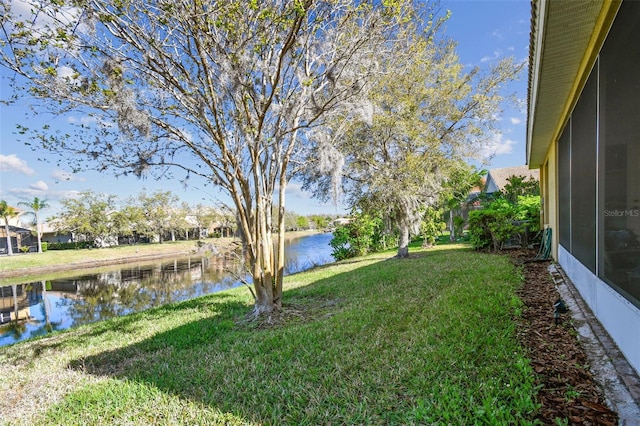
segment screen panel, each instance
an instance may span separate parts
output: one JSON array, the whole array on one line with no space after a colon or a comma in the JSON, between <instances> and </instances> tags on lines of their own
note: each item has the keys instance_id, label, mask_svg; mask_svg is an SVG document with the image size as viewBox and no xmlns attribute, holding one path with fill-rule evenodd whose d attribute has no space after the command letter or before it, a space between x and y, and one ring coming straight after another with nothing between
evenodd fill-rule
<instances>
[{"instance_id":1,"label":"screen panel","mask_svg":"<svg viewBox=\"0 0 640 426\"><path fill-rule=\"evenodd\" d=\"M596 185L597 153L597 71L591 74L576 105L571 118L571 252L578 260L595 274L596 270L596 205L597 189Z\"/></svg>"},{"instance_id":2,"label":"screen panel","mask_svg":"<svg viewBox=\"0 0 640 426\"><path fill-rule=\"evenodd\" d=\"M599 272L601 277L637 306L640 306L640 77L640 51L637 47L640 31L640 2L624 1L600 54L600 151L602 170L599 177L601 189L600 211L603 231L599 246L600 254Z\"/></svg>"},{"instance_id":3,"label":"screen panel","mask_svg":"<svg viewBox=\"0 0 640 426\"><path fill-rule=\"evenodd\" d=\"M560 244L567 250L571 252L571 201L570 197L571 191L571 181L570 177L571 165L571 152L570 123L565 128L558 142L558 203L559 225L558 236Z\"/></svg>"}]
</instances>

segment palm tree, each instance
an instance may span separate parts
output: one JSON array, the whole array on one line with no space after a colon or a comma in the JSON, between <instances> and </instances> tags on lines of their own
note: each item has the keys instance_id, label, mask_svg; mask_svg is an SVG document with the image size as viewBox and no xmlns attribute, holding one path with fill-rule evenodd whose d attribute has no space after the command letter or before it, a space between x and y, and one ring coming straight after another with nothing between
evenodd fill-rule
<instances>
[{"instance_id":1,"label":"palm tree","mask_svg":"<svg viewBox=\"0 0 640 426\"><path fill-rule=\"evenodd\" d=\"M32 202L19 202L18 205L26 207L32 210L26 213L34 214L35 220L37 238L38 253L42 253L41 234L41 228L39 216L39 211L49 207L47 200L42 200L35 196Z\"/></svg>"},{"instance_id":2,"label":"palm tree","mask_svg":"<svg viewBox=\"0 0 640 426\"><path fill-rule=\"evenodd\" d=\"M8 205L5 200L0 200L0 217L4 218L6 235L7 245L7 251L8 255L13 255L12 245L11 241L9 223L9 219L18 215L18 211L13 207Z\"/></svg>"}]
</instances>

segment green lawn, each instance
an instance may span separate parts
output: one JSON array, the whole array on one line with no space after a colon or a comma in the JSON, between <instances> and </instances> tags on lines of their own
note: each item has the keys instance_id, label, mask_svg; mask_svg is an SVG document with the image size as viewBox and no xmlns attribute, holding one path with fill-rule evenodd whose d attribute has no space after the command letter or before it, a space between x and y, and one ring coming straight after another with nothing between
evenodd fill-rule
<instances>
[{"instance_id":1,"label":"green lawn","mask_svg":"<svg viewBox=\"0 0 640 426\"><path fill-rule=\"evenodd\" d=\"M125 245L103 248L71 250L53 250L40 253L19 253L12 256L0 256L0 271L6 271L15 269L45 267L51 265L81 263L82 262L115 258L130 258L135 256L188 251L196 248L196 241L176 241L174 242L167 242L160 244L149 244ZM220 239L220 241L224 241L228 239ZM206 240L215 242L216 240Z\"/></svg>"},{"instance_id":2,"label":"green lawn","mask_svg":"<svg viewBox=\"0 0 640 426\"><path fill-rule=\"evenodd\" d=\"M528 424L536 412L534 375L516 339L513 319L521 307L515 292L522 280L506 257L476 253L463 245L449 244L426 251L412 249L411 259L391 259L391 252L322 267L287 278L285 300L288 322L272 328L243 320L252 305L247 289L237 289L92 325L0 349L0 366L4 379L0 399L0 423L23 424L140 424L226 424L309 425L332 424L496 424Z\"/></svg>"}]
</instances>

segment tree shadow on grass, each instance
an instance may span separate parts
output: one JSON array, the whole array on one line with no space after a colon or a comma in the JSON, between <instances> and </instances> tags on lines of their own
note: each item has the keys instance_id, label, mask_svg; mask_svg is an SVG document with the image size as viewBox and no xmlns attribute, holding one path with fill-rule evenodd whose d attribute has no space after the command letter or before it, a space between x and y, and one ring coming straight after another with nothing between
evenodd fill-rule
<instances>
[{"instance_id":1,"label":"tree shadow on grass","mask_svg":"<svg viewBox=\"0 0 640 426\"><path fill-rule=\"evenodd\" d=\"M220 301L220 293L192 301L167 307L164 311L179 315L180 310L197 303L212 304L212 315L168 330L138 343L73 360L67 365L70 369L90 374L143 383L170 395L205 406L214 411L233 414L249 421L268 423L279 416L276 406L285 405L292 394L298 396L296 411L304 414L307 399L313 398L313 383L335 373L334 360L307 359L303 357L318 352L318 348L333 344L332 331L337 326L324 324L345 308L343 295L327 295L326 286L339 286L341 282L353 283L364 270L377 267L373 264L358 268L306 286L286 291L284 301L288 319L274 327L247 324L246 316L252 309L245 304L230 300ZM305 332L310 323L319 324L323 341L306 341L318 335ZM116 327L127 329L136 325L126 321ZM263 401L257 404L247 404L251 400ZM303 349L311 345L315 347L308 352ZM98 335L107 330L101 330L92 334Z\"/></svg>"},{"instance_id":2,"label":"tree shadow on grass","mask_svg":"<svg viewBox=\"0 0 640 426\"><path fill-rule=\"evenodd\" d=\"M357 355L349 356L340 354L369 350L370 341L361 332L365 323L367 332L376 337L377 330L384 330L371 298L367 277L378 277L378 268L385 268L384 291L394 291L398 281L389 282L389 276L401 276L406 273L407 263L403 258L392 261L365 265L285 292L285 307L294 314L276 327L249 326L243 321L251 308L235 299L220 300L223 295L217 294L170 306L158 311L172 316L195 306L211 310L211 315L176 327L134 344L73 360L67 365L70 369L140 384L219 413L229 414L248 422L271 424L325 423L329 419L358 419L357 415L379 416L370 412L379 400L397 398L382 387L368 388L359 381L361 366ZM448 256L447 250L428 252L425 257ZM135 328L135 323L126 322L116 325L126 331ZM361 398L372 402L372 408L361 405ZM350 323L347 318L356 318L363 323ZM64 410L82 410L81 406L74 406ZM389 344L390 355L397 345ZM364 407L365 412L353 414ZM95 331L96 336L107 330Z\"/></svg>"},{"instance_id":3,"label":"tree shadow on grass","mask_svg":"<svg viewBox=\"0 0 640 426\"><path fill-rule=\"evenodd\" d=\"M146 321L159 321L175 312L182 312L191 310L210 311L214 314L207 318L213 321L221 315L214 312L224 312L228 313L241 311L247 308L246 304L234 301L233 296L221 292L216 298L214 304L210 299L203 297L152 308L141 312L91 324L87 326L69 330L62 330L62 333L45 335L42 339L34 339L30 344L31 352L24 355L31 359L36 359L53 351L62 351L80 347L84 345L89 345L97 339L115 333L123 337L137 334L143 327L141 317Z\"/></svg>"}]
</instances>

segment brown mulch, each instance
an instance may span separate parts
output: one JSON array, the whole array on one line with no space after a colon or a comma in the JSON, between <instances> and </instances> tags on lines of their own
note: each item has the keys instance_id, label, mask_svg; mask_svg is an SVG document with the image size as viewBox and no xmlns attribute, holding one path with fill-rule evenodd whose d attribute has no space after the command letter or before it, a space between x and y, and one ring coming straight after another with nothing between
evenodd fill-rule
<instances>
[{"instance_id":1,"label":"brown mulch","mask_svg":"<svg viewBox=\"0 0 640 426\"><path fill-rule=\"evenodd\" d=\"M520 250L509 253L515 264L522 264L525 282L518 294L524 303L523 313L518 326L518 334L522 344L528 350L532 367L537 375L538 401L541 405L538 418L543 424L555 425L555 419L566 419L570 425L617 425L618 415L607 407L600 387L591 374L585 353L577 337L577 333L572 325L570 313L561 314L557 326L554 319L554 304L560 297L551 278L548 268L550 261L521 263L534 258L536 253L528 250Z\"/></svg>"}]
</instances>

